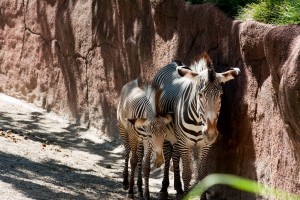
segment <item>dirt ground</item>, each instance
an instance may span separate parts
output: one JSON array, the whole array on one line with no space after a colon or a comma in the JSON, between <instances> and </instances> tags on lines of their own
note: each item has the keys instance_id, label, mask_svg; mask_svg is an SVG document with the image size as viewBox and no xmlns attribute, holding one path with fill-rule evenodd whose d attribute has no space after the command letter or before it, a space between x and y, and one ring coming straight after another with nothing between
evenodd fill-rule
<instances>
[{"instance_id":1,"label":"dirt ground","mask_svg":"<svg viewBox=\"0 0 300 200\"><path fill-rule=\"evenodd\" d=\"M122 188L122 173L124 161L123 156L124 150L122 144L119 140L111 140L102 133L91 129L87 130L70 122L62 117L44 110L33 105L5 95L0 93L0 200L56 199L124 199L127 193ZM161 186L162 169L153 169L150 181L150 190L152 198L155 199ZM169 192L174 198L174 189L172 185L169 188Z\"/></svg>"}]
</instances>

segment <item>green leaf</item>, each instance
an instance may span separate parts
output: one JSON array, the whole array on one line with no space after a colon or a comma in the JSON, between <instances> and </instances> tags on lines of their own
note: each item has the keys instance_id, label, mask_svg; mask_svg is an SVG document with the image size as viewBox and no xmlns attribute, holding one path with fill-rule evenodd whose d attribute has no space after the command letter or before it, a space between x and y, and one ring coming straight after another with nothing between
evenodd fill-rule
<instances>
[{"instance_id":1,"label":"green leaf","mask_svg":"<svg viewBox=\"0 0 300 200\"><path fill-rule=\"evenodd\" d=\"M184 200L188 200L193 199L197 197L199 198L202 194L205 191L210 187L214 185L220 184L229 186L236 189L247 192L253 193L269 198L275 198L285 200L300 200L300 195L295 195L297 194L290 193L264 185L252 180L237 176L233 175L223 174L211 174L206 177L197 184L184 198Z\"/></svg>"}]
</instances>

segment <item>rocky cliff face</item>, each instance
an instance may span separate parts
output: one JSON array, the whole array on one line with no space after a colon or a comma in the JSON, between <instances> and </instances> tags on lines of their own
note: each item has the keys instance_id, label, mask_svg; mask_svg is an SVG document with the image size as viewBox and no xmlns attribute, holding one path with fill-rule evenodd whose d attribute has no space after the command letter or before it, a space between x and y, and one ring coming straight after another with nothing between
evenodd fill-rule
<instances>
[{"instance_id":1,"label":"rocky cliff face","mask_svg":"<svg viewBox=\"0 0 300 200\"><path fill-rule=\"evenodd\" d=\"M146 79L150 79L156 70L175 59L180 59L188 65L194 56L206 50L211 56L219 72L231 67L239 67L242 72L241 76L224 87L224 95L219 125L221 136L215 146L210 166L210 171L236 174L286 190L299 193L300 183L300 98L300 27L295 25L275 27L250 21L244 22L234 21L227 17L212 5L186 5L183 0L119 1L101 1L89 0L85 1L31 0L1 0L0 5L0 91L36 104L44 108L64 114L79 123L98 128L112 137L118 137L115 114L118 96L123 84L141 75ZM258 197L220 187L220 194L230 199L258 199Z\"/></svg>"}]
</instances>

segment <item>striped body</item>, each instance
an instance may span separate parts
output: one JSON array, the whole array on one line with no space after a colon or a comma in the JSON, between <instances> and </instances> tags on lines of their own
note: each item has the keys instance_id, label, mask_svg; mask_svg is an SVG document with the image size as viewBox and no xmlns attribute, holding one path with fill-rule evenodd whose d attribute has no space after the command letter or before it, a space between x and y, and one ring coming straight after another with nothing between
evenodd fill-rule
<instances>
[{"instance_id":1,"label":"striped body","mask_svg":"<svg viewBox=\"0 0 300 200\"><path fill-rule=\"evenodd\" d=\"M200 82L196 83L190 79L185 77L180 76L177 71L177 67L178 67L176 63L173 63L166 66L157 73L153 80L153 85L161 87L164 89L160 102L162 110L162 112L172 112L174 116L173 127L177 140L185 142L189 147L193 147L195 145L199 145L203 140L203 136L202 131L204 124L203 107L198 97L199 93L198 92L204 83ZM163 74L163 77L158 75Z\"/></svg>"},{"instance_id":2,"label":"striped body","mask_svg":"<svg viewBox=\"0 0 300 200\"><path fill-rule=\"evenodd\" d=\"M153 151L154 153L155 161L154 165L158 167L163 164L164 160L163 155L163 142L168 132L167 125L171 120L171 116L167 114L163 117L159 115L159 109L157 105L158 99L160 98L161 90L152 87L148 85L144 85L140 84L140 80L137 79L126 84L122 89L117 110L117 116L120 135L123 140L125 148L125 163L123 175L123 183L124 189L128 189L128 197L133 199L134 174L136 166L138 165L138 194L140 198L144 196L142 188L142 162L144 155L146 152L144 164L145 186L145 199L149 199L149 185L150 159ZM131 152L131 156L130 160L131 170L130 181L128 186L128 164L130 152Z\"/></svg>"},{"instance_id":3,"label":"striped body","mask_svg":"<svg viewBox=\"0 0 300 200\"><path fill-rule=\"evenodd\" d=\"M172 125L177 141L173 146L173 153L174 171L175 175L174 186L178 193L182 193L179 171L179 159L182 158L183 169L182 174L184 185L184 193L188 191L191 178L191 172L190 165L192 161L191 154L191 149L195 147L199 148L198 159L198 179L203 178L207 172L206 168L210 147L215 141L218 135L217 122L221 104L221 96L223 92L221 84L232 79L239 74L239 69L235 69L222 73L215 73L212 62L206 53L204 53L192 63L190 67L179 66L174 62L166 66L159 70L153 79L152 85L155 87L162 87L164 91L160 100L162 112L173 112L174 117ZM168 169L165 169L165 173L161 192L167 192L167 186L163 184L168 184L168 173ZM165 160L165 164L170 161Z\"/></svg>"},{"instance_id":4,"label":"striped body","mask_svg":"<svg viewBox=\"0 0 300 200\"><path fill-rule=\"evenodd\" d=\"M155 111L151 103L149 98L151 97L151 93L156 91L150 91L150 88L144 88L144 90L138 86L138 79L130 82L125 85L124 86L121 92L120 98L117 111L117 118L119 122L127 129L132 129L134 137L141 142L145 137L150 135L150 133L147 133L143 127L138 128L128 121L128 119L143 118L155 118ZM124 133L119 133L122 134Z\"/></svg>"}]
</instances>

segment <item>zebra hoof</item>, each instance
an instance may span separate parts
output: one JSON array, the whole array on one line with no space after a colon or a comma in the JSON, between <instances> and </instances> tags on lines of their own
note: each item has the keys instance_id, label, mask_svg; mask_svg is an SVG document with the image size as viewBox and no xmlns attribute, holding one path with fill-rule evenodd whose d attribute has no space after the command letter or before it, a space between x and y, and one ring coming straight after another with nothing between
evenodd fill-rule
<instances>
[{"instance_id":1,"label":"zebra hoof","mask_svg":"<svg viewBox=\"0 0 300 200\"><path fill-rule=\"evenodd\" d=\"M159 192L158 198L156 199L161 200L168 200L168 192Z\"/></svg>"},{"instance_id":2,"label":"zebra hoof","mask_svg":"<svg viewBox=\"0 0 300 200\"><path fill-rule=\"evenodd\" d=\"M147 192L145 191L144 195L144 199L146 200L150 200L150 196L149 192Z\"/></svg>"},{"instance_id":3,"label":"zebra hoof","mask_svg":"<svg viewBox=\"0 0 300 200\"><path fill-rule=\"evenodd\" d=\"M138 198L136 199L143 200L144 200L144 198L143 193L139 192L138 193Z\"/></svg>"},{"instance_id":4,"label":"zebra hoof","mask_svg":"<svg viewBox=\"0 0 300 200\"><path fill-rule=\"evenodd\" d=\"M203 194L200 198L200 200L208 200L208 197L207 199L205 192L204 195Z\"/></svg>"},{"instance_id":5,"label":"zebra hoof","mask_svg":"<svg viewBox=\"0 0 300 200\"><path fill-rule=\"evenodd\" d=\"M129 188L129 184L128 183L126 184L123 183L123 190L128 190Z\"/></svg>"},{"instance_id":6,"label":"zebra hoof","mask_svg":"<svg viewBox=\"0 0 300 200\"><path fill-rule=\"evenodd\" d=\"M185 194L183 193L177 193L176 196L176 200L182 200L184 198Z\"/></svg>"},{"instance_id":7,"label":"zebra hoof","mask_svg":"<svg viewBox=\"0 0 300 200\"><path fill-rule=\"evenodd\" d=\"M210 191L205 191L201 196L200 200L209 200L218 199L223 200L225 199L221 199L218 194L214 193Z\"/></svg>"},{"instance_id":8,"label":"zebra hoof","mask_svg":"<svg viewBox=\"0 0 300 200\"><path fill-rule=\"evenodd\" d=\"M127 197L125 199L127 200L134 199L134 194L127 194Z\"/></svg>"}]
</instances>

